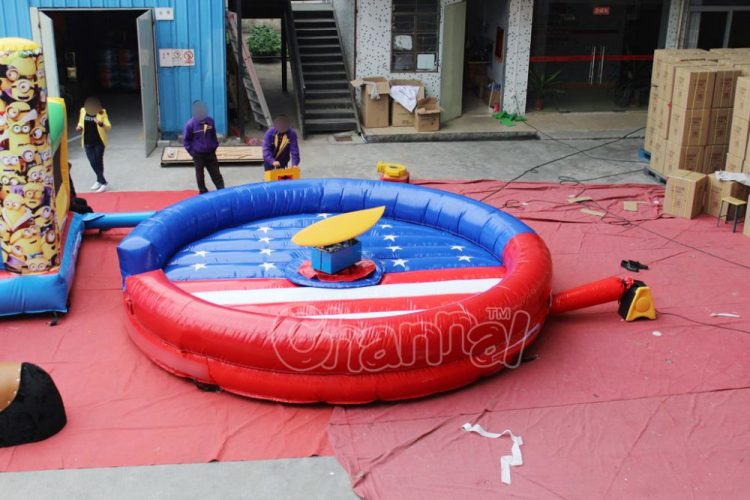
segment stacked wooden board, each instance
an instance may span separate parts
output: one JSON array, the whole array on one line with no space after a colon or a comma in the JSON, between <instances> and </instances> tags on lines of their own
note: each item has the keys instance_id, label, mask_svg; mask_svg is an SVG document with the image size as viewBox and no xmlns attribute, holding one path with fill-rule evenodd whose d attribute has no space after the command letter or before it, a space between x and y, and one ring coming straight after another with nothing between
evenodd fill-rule
<instances>
[{"instance_id":1,"label":"stacked wooden board","mask_svg":"<svg viewBox=\"0 0 750 500\"><path fill-rule=\"evenodd\" d=\"M237 165L248 164L258 164L263 162L262 147L258 146L220 146L216 152L218 160L220 164L233 164ZM161 164L162 167L192 165L194 160L183 147L165 147L162 153Z\"/></svg>"}]
</instances>

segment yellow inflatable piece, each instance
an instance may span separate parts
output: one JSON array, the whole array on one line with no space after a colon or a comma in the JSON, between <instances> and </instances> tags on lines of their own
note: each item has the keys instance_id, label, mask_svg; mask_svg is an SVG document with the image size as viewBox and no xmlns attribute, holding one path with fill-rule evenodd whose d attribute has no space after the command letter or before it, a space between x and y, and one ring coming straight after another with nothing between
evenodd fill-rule
<instances>
[{"instance_id":1,"label":"yellow inflatable piece","mask_svg":"<svg viewBox=\"0 0 750 500\"><path fill-rule=\"evenodd\" d=\"M340 243L353 239L369 230L380 220L385 210L384 206L352 212L324 219L301 230L293 236L292 242L300 246L309 247L323 247Z\"/></svg>"},{"instance_id":2,"label":"yellow inflatable piece","mask_svg":"<svg viewBox=\"0 0 750 500\"><path fill-rule=\"evenodd\" d=\"M39 50L41 47L34 41L21 38L0 38L0 49L10 52L11 51L32 51Z\"/></svg>"}]
</instances>

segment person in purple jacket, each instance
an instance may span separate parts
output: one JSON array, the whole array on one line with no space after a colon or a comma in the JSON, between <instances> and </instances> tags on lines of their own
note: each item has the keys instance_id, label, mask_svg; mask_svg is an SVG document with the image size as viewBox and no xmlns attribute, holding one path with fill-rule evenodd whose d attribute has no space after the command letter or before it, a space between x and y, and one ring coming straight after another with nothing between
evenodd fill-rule
<instances>
[{"instance_id":1,"label":"person in purple jacket","mask_svg":"<svg viewBox=\"0 0 750 500\"><path fill-rule=\"evenodd\" d=\"M266 171L275 169L299 166L300 158L297 136L296 132L290 128L290 121L288 117L284 115L279 115L273 121L274 126L267 131L264 137L262 152L263 150L264 167Z\"/></svg>"},{"instance_id":2,"label":"person in purple jacket","mask_svg":"<svg viewBox=\"0 0 750 500\"><path fill-rule=\"evenodd\" d=\"M224 181L221 174L216 153L219 144L214 120L209 116L206 105L201 101L195 101L192 106L192 117L186 124L183 131L183 145L194 161L197 185L201 194L208 192L205 182L204 168L208 170L210 176L217 190L224 188Z\"/></svg>"}]
</instances>

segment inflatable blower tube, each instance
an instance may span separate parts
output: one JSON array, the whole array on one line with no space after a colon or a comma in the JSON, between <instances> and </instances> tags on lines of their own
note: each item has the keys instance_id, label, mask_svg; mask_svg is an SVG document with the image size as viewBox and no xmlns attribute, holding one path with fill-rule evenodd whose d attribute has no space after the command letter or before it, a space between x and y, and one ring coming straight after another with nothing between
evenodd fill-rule
<instances>
[{"instance_id":1,"label":"inflatable blower tube","mask_svg":"<svg viewBox=\"0 0 750 500\"><path fill-rule=\"evenodd\" d=\"M186 200L162 211L139 225L117 248L125 285L124 296L131 338L148 357L169 372L242 395L280 401L303 403L322 401L341 404L412 398L460 387L514 363L524 348L538 336L550 307L551 258L545 244L528 226L502 211L458 195L404 184L348 179L310 180L238 186ZM485 291L457 301L396 317L380 317L375 320L353 319L318 319L259 313L218 305L197 298L168 280L162 268L181 247L218 231L259 220L286 215L348 212L385 205L385 217L437 229L472 242L497 257L505 268L504 278Z\"/></svg>"}]
</instances>

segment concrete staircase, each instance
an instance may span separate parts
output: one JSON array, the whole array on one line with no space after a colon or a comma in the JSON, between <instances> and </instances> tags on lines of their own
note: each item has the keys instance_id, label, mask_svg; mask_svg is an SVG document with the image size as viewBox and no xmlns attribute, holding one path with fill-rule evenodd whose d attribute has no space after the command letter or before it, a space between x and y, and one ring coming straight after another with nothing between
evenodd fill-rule
<instances>
[{"instance_id":1,"label":"concrete staircase","mask_svg":"<svg viewBox=\"0 0 750 500\"><path fill-rule=\"evenodd\" d=\"M293 21L299 57L300 70L304 84L304 95L302 96L304 129L305 133L328 133L359 130L359 120L353 92L350 86L340 38L335 16L330 4L308 4L292 2Z\"/></svg>"}]
</instances>

